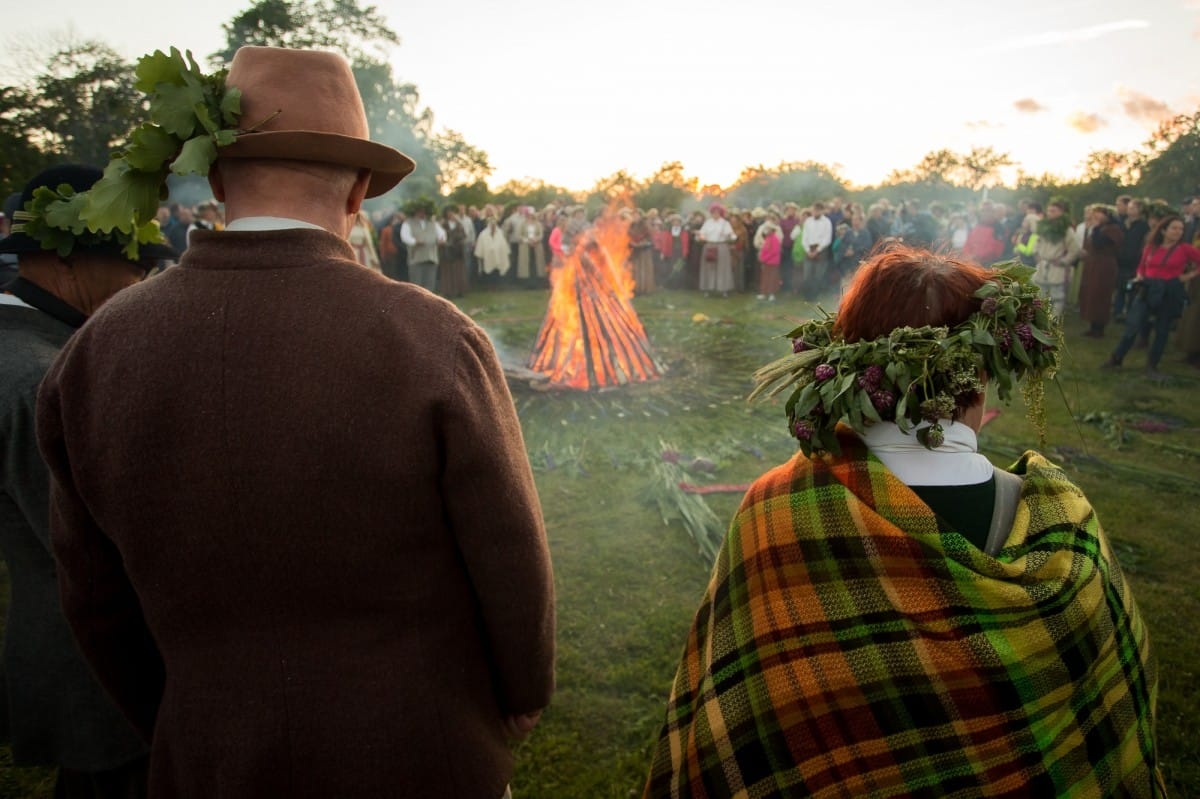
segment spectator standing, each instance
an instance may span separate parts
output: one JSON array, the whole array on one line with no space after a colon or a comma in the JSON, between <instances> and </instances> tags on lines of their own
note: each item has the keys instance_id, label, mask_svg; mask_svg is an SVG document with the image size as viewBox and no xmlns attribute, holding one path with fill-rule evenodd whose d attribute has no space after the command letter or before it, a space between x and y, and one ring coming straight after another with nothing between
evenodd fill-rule
<instances>
[{"instance_id":1,"label":"spectator standing","mask_svg":"<svg viewBox=\"0 0 1200 799\"><path fill-rule=\"evenodd\" d=\"M782 231L777 220L772 213L759 228L755 237L760 268L757 299L774 302L782 284L780 273L780 264L782 256Z\"/></svg>"},{"instance_id":2,"label":"spectator standing","mask_svg":"<svg viewBox=\"0 0 1200 799\"><path fill-rule=\"evenodd\" d=\"M702 245L702 257L700 277L700 288L706 295L711 292L719 292L726 297L734 288L733 264L731 251L736 234L726 216L726 209L721 204L712 204L710 208L710 217L703 224L698 233L698 238Z\"/></svg>"},{"instance_id":3,"label":"spectator standing","mask_svg":"<svg viewBox=\"0 0 1200 799\"><path fill-rule=\"evenodd\" d=\"M420 199L411 202L407 210L407 217L401 228L401 240L407 248L409 279L414 283L431 292L436 294L439 251L439 246L445 243L446 233L437 222L431 218L435 208L430 200Z\"/></svg>"},{"instance_id":4,"label":"spectator standing","mask_svg":"<svg viewBox=\"0 0 1200 799\"><path fill-rule=\"evenodd\" d=\"M1083 335L1092 338L1102 338L1113 307L1113 296L1118 273L1118 256L1125 233L1124 228L1117 219L1115 209L1096 204L1091 210L1090 229L1086 237L1083 250L1083 274L1081 280L1079 306L1081 319L1089 325Z\"/></svg>"},{"instance_id":5,"label":"spectator standing","mask_svg":"<svg viewBox=\"0 0 1200 799\"><path fill-rule=\"evenodd\" d=\"M825 289L830 265L830 251L833 241L833 229L831 221L825 214L825 206L821 201L812 205L812 216L803 223L801 238L805 255L803 271L802 289L807 299L813 299Z\"/></svg>"},{"instance_id":6,"label":"spectator standing","mask_svg":"<svg viewBox=\"0 0 1200 799\"><path fill-rule=\"evenodd\" d=\"M482 279L488 284L494 286L503 281L510 270L510 255L511 251L507 237L496 220L495 212L489 209L484 216L485 228L477 235L474 254L480 266Z\"/></svg>"},{"instance_id":7,"label":"spectator standing","mask_svg":"<svg viewBox=\"0 0 1200 799\"><path fill-rule=\"evenodd\" d=\"M139 262L125 260L115 239L74 241L64 257L21 230L0 242L0 252L18 255L19 276L0 298L0 434L0 545L11 580L11 602L6 622L0 700L15 765L58 767L55 797L98 799L133 799L146 796L147 745L98 682L76 644L63 611L50 538L50 475L36 444L34 412L38 386L63 346L94 312L118 292L142 280L160 259L175 259L174 251L161 245L140 245ZM101 169L67 164L43 171L26 184L20 205L32 200L35 189L68 185L77 193L88 191L102 177ZM104 417L110 408L86 405L80 411Z\"/></svg>"},{"instance_id":8,"label":"spectator standing","mask_svg":"<svg viewBox=\"0 0 1200 799\"><path fill-rule=\"evenodd\" d=\"M231 222L224 232L198 231L180 265L108 302L72 337L39 391L38 435L52 473L51 530L65 612L85 657L137 729L151 741L150 795L178 799L425 795L490 799L504 795L514 765L509 740L530 731L553 691L553 584L539 504L506 379L486 334L451 303L357 266L346 237L362 200L389 191L415 165L397 150L369 140L367 118L348 62L337 53L243 46L232 59L226 85L240 89L242 119L264 124L219 150L209 179Z\"/></svg>"},{"instance_id":9,"label":"spectator standing","mask_svg":"<svg viewBox=\"0 0 1200 799\"><path fill-rule=\"evenodd\" d=\"M1055 313L1062 315L1066 309L1068 292L1073 268L1080 254L1068 215L1069 208L1065 200L1055 199L1048 205L1045 216L1037 225L1037 239L1033 254L1036 265L1034 281L1053 303Z\"/></svg>"},{"instance_id":10,"label":"spectator standing","mask_svg":"<svg viewBox=\"0 0 1200 799\"><path fill-rule=\"evenodd\" d=\"M448 206L442 212L442 227L445 233L445 240L441 247L438 271L438 292L441 296L451 299L462 298L468 291L468 276L465 258L466 229L469 225L464 224L459 216L458 209L453 206Z\"/></svg>"},{"instance_id":11,"label":"spectator standing","mask_svg":"<svg viewBox=\"0 0 1200 799\"><path fill-rule=\"evenodd\" d=\"M1124 322L1130 306L1129 285L1137 273L1150 227L1143 214L1143 201L1125 197L1125 211L1123 219L1124 235L1117 258L1118 269L1113 304L1113 319L1118 322ZM1120 213L1120 204L1122 198L1118 198L1118 213Z\"/></svg>"}]
</instances>

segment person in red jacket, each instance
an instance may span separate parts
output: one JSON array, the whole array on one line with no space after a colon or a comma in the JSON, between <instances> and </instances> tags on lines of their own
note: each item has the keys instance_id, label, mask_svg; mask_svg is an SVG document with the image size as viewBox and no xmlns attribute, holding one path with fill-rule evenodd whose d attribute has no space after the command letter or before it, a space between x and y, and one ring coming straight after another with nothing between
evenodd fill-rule
<instances>
[{"instance_id":1,"label":"person in red jacket","mask_svg":"<svg viewBox=\"0 0 1200 799\"><path fill-rule=\"evenodd\" d=\"M690 250L690 232L680 214L672 213L667 218L667 223L656 236L656 246L663 262L666 278L661 282L674 288L680 287L684 273L684 269Z\"/></svg>"},{"instance_id":2,"label":"person in red jacket","mask_svg":"<svg viewBox=\"0 0 1200 799\"><path fill-rule=\"evenodd\" d=\"M996 216L995 211L990 205L983 205L980 209L978 222L970 231L963 249L963 254L966 259L984 266L989 266L1002 258L1005 247L1005 242L996 225Z\"/></svg>"}]
</instances>

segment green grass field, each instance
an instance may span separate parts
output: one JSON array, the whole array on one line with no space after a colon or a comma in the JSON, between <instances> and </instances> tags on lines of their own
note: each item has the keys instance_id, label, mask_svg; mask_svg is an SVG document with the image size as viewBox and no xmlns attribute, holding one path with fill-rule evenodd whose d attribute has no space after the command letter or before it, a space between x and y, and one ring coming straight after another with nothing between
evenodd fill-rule
<instances>
[{"instance_id":1,"label":"green grass field","mask_svg":"<svg viewBox=\"0 0 1200 799\"><path fill-rule=\"evenodd\" d=\"M709 570L681 523L664 523L654 490L663 448L711 461L716 470L689 473L693 482L746 483L794 453L779 404L746 405L752 369L789 350L788 342L775 339L814 310L796 298L765 305L748 296L706 299L695 293L663 292L634 301L651 339L671 373L654 383L592 393L539 392L519 383L513 389L546 518L558 590L558 691L539 728L519 747L513 791L517 799L639 796L678 657ZM1141 379L1142 353L1134 351L1117 374L1097 370L1119 332L1115 327L1101 343L1079 337L1079 324L1068 321L1068 349L1058 388L1047 386L1048 432L1045 452L1065 467L1091 499L1113 540L1150 627L1160 669L1158 728L1162 764L1173 797L1200 796L1200 645L1195 633L1200 612L1200 527L1194 520L1200 489L1200 415L1195 398L1200 390L1200 372L1183 365L1172 348L1161 366L1173 379L1160 385ZM545 311L545 291L471 294L459 305L490 331L504 357L518 364L527 356ZM982 431L981 446L995 463L1006 465L1037 442L1018 400ZM49 796L44 773L8 769L0 752L0 797ZM720 524L727 524L741 498L734 493L706 497Z\"/></svg>"}]
</instances>

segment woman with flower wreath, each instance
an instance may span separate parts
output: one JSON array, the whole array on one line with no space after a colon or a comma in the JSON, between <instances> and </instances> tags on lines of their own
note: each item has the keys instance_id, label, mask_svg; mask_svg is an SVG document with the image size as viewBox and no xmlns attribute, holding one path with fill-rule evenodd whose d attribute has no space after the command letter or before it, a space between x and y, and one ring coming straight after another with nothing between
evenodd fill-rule
<instances>
[{"instance_id":1,"label":"woman with flower wreath","mask_svg":"<svg viewBox=\"0 0 1200 799\"><path fill-rule=\"evenodd\" d=\"M1053 198L1048 205L1045 216L1036 223L1036 242L1033 248L1033 258L1036 265L1034 281L1051 301L1055 311L1061 314L1066 308L1067 299L1073 269L1080 257L1080 248L1073 234L1069 211L1069 202L1060 198Z\"/></svg>"},{"instance_id":2,"label":"woman with flower wreath","mask_svg":"<svg viewBox=\"0 0 1200 799\"><path fill-rule=\"evenodd\" d=\"M996 469L976 448L988 382L1005 401L1019 380L1033 414L1041 420L1040 385L1056 369L1061 330L1023 266L995 271L910 248L892 248L864 263L835 316L809 322L792 331L793 352L759 371L757 394L792 390L785 409L802 452L754 482L732 523L681 658L645 793L646 797L1163 796L1154 743L1155 670L1144 624L1092 506L1057 466L1030 450L1008 471Z\"/></svg>"}]
</instances>

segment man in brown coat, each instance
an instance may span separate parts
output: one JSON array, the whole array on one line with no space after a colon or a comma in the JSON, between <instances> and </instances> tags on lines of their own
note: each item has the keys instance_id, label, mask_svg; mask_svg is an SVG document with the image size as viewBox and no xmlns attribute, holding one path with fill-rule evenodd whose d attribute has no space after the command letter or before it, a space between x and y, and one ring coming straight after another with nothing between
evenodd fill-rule
<instances>
[{"instance_id":1,"label":"man in brown coat","mask_svg":"<svg viewBox=\"0 0 1200 799\"><path fill-rule=\"evenodd\" d=\"M85 655L124 711L151 741L150 794L176 797L500 797L512 773L509 739L529 733L553 691L554 617L551 567L539 506L511 397L487 336L453 306L421 289L358 267L346 239L362 199L388 190L413 168L407 156L368 140L366 117L346 61L329 53L245 47L234 57L227 83L242 90L242 119L269 122L221 151L209 179L230 220L224 232L196 231L180 266L115 298L78 333L48 374L39 398L39 439L55 480L50 514L64 607Z\"/></svg>"}]
</instances>

